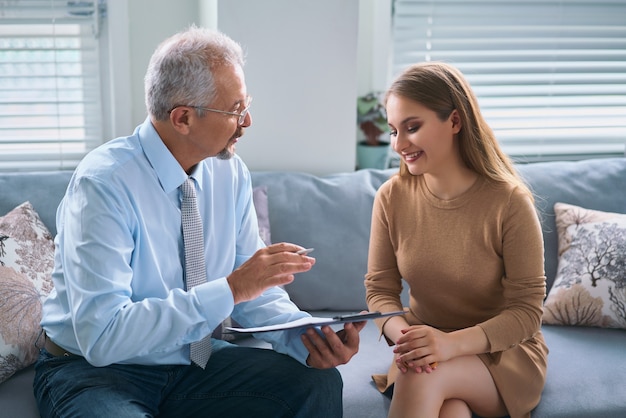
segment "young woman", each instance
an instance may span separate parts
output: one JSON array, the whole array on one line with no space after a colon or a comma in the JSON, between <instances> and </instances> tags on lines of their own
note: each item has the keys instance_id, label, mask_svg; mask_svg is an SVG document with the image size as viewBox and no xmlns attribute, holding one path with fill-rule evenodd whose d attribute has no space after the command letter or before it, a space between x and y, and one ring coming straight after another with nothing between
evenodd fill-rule
<instances>
[{"instance_id":1,"label":"young woman","mask_svg":"<svg viewBox=\"0 0 626 418\"><path fill-rule=\"evenodd\" d=\"M379 389L392 394L389 417L471 417L473 413L483 417L529 417L532 409L538 404L545 381L547 350L540 328L545 285L542 233L532 194L515 172L511 162L500 149L492 131L481 115L477 101L468 83L458 69L443 63L425 63L411 66L395 80L386 94L385 102L394 150L401 156L400 172L379 189L374 203L367 273L365 283L369 310L385 312L403 309L400 297L403 278L410 288L410 305L406 315L377 321L382 333L394 348L395 358L388 374L373 377Z\"/></svg>"}]
</instances>

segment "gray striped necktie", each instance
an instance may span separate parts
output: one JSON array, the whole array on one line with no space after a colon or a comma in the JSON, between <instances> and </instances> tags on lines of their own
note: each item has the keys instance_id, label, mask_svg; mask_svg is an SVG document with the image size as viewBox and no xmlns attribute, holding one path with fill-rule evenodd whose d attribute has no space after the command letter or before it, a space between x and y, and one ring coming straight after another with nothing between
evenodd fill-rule
<instances>
[{"instance_id":1,"label":"gray striped necktie","mask_svg":"<svg viewBox=\"0 0 626 418\"><path fill-rule=\"evenodd\" d=\"M190 177L181 185L183 197L181 206L183 238L185 257L185 284L187 290L207 281L206 276L206 270L204 254L203 232L202 223L198 209L194 184ZM194 342L190 344L190 360L197 365L204 369L211 354L211 343L210 334L200 341Z\"/></svg>"}]
</instances>

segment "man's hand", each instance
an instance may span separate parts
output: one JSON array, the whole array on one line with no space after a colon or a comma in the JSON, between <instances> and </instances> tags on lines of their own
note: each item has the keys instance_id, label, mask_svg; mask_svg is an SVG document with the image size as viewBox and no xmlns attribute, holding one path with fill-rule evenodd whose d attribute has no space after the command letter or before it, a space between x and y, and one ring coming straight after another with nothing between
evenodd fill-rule
<instances>
[{"instance_id":1,"label":"man's hand","mask_svg":"<svg viewBox=\"0 0 626 418\"><path fill-rule=\"evenodd\" d=\"M321 336L314 328L310 328L302 336L302 340L309 353L307 360L307 364L312 367L320 369L332 368L348 362L358 351L360 338L359 333L366 324L366 320L361 322L346 323L343 330L336 332L329 326L322 326L321 330L324 336Z\"/></svg>"},{"instance_id":2,"label":"man's hand","mask_svg":"<svg viewBox=\"0 0 626 418\"><path fill-rule=\"evenodd\" d=\"M288 284L294 280L294 274L308 271L315 263L315 259L295 252L304 249L298 245L287 243L278 243L259 250L249 259L226 278L232 292L235 304L254 299L259 296L268 288Z\"/></svg>"}]
</instances>

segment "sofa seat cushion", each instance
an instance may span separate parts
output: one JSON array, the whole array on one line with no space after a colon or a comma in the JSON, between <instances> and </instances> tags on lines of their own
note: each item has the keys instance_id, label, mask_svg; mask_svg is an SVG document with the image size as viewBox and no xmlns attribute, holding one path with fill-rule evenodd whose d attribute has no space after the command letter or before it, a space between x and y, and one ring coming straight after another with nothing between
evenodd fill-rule
<instances>
[{"instance_id":1,"label":"sofa seat cushion","mask_svg":"<svg viewBox=\"0 0 626 418\"><path fill-rule=\"evenodd\" d=\"M593 417L622 418L626 407L626 364L623 360L623 349L626 345L626 334L625 330L543 325L543 332L549 348L547 380L540 405L532 412L533 418L586 418ZM370 320L360 334L361 343L359 351L349 363L338 367L344 381L344 418L378 418L386 416L390 400L378 392L371 379L371 375L386 372L392 358L392 348L379 338L379 330ZM0 407L7 416L18 416L23 418L38 417L32 390L34 371L32 366L15 374L11 379L0 385ZM268 348L268 344L250 337L236 341L240 345ZM316 316L333 316L343 312L311 312Z\"/></svg>"},{"instance_id":2,"label":"sofa seat cushion","mask_svg":"<svg viewBox=\"0 0 626 418\"><path fill-rule=\"evenodd\" d=\"M28 367L17 372L8 380L0 384L0 416L5 417L36 418L40 417L33 392L33 382L35 374L34 365Z\"/></svg>"},{"instance_id":3,"label":"sofa seat cushion","mask_svg":"<svg viewBox=\"0 0 626 418\"><path fill-rule=\"evenodd\" d=\"M543 325L542 330L549 349L547 375L547 379L540 404L532 413L532 417L571 418L610 417L623 417L626 410L626 365L624 348L626 347L626 331L617 329L608 329L589 327L577 327L550 325Z\"/></svg>"}]
</instances>

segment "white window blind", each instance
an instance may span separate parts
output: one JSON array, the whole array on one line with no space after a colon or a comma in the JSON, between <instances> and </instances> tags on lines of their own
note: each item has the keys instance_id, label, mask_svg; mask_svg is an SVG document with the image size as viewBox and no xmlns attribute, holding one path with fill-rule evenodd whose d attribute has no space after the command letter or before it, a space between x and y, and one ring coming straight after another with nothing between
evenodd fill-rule
<instances>
[{"instance_id":1,"label":"white window blind","mask_svg":"<svg viewBox=\"0 0 626 418\"><path fill-rule=\"evenodd\" d=\"M105 10L104 1L32 0L0 0L0 171L73 169L84 154L101 143L102 120L99 54L98 43L99 25Z\"/></svg>"},{"instance_id":2,"label":"white window blind","mask_svg":"<svg viewBox=\"0 0 626 418\"><path fill-rule=\"evenodd\" d=\"M473 87L484 115L505 151L517 161L529 161L559 159L576 159L592 156L624 156L626 140L626 0L480 0L395 0L393 4L393 75L397 74L409 64L424 61L443 61L453 64L463 72Z\"/></svg>"}]
</instances>

